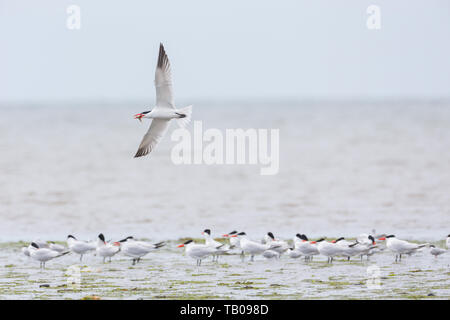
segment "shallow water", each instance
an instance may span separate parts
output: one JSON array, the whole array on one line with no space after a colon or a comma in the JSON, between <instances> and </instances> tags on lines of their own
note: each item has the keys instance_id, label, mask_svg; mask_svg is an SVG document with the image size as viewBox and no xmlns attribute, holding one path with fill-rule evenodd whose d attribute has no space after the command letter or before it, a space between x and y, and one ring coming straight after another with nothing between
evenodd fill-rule
<instances>
[{"instance_id":1,"label":"shallow water","mask_svg":"<svg viewBox=\"0 0 450 320\"><path fill-rule=\"evenodd\" d=\"M269 103L251 104L232 102L226 104L194 103L193 120L203 120L203 128L280 128L280 172L273 176L261 176L257 165L174 165L170 160L171 149L175 144L168 134L149 157L133 159L137 147L148 126L133 119L135 113L148 109L144 103L127 103L121 104L43 105L0 106L0 218L0 241L29 241L35 238L62 239L71 233L86 239L94 239L100 231L118 238L127 235L165 240L188 236L197 237L202 229L209 228L215 233L243 230L257 238L270 231L288 238L299 232L314 236L354 236L375 229L379 232L394 233L400 238L439 240L449 234L450 210L450 103L397 103Z\"/></svg>"},{"instance_id":2,"label":"shallow water","mask_svg":"<svg viewBox=\"0 0 450 320\"><path fill-rule=\"evenodd\" d=\"M448 253L436 259L430 255L427 249L410 257L406 256L398 263L394 263L394 257L390 252L384 251L371 257L369 261L354 258L349 262L339 258L329 265L324 257L315 257L312 262L305 262L302 258L294 259L284 256L277 260L270 260L257 256L254 262L242 261L238 254L221 257L218 263L212 262L210 258L204 259L201 266L197 267L194 260L181 253L184 251L175 247L178 242L172 241L158 251L150 253L139 263L133 266L128 258L119 254L113 258L111 263L103 264L101 258L91 255L85 255L80 265L78 255L70 254L49 262L45 270L39 270L39 263L23 255L20 251L21 243L2 243L0 254L0 299L216 299L450 299L450 262Z\"/></svg>"},{"instance_id":3,"label":"shallow water","mask_svg":"<svg viewBox=\"0 0 450 320\"><path fill-rule=\"evenodd\" d=\"M89 295L97 295L103 298L356 298L413 298L418 297L449 298L448 257L433 260L428 253L419 254L396 264L391 254L385 253L376 256L368 263L338 261L331 267L320 260L307 264L300 260L265 261L261 258L253 263L241 263L238 256L223 257L218 265L206 260L201 268L170 246L148 256L141 264L131 268L127 259L116 259L110 264L103 265L96 257L88 257L82 271L82 286L80 291L67 288L65 270L78 261L72 255L48 263L48 270L39 271L38 265L20 254L18 241L64 239L70 233L82 239L94 239L102 231L108 239L118 239L130 235L157 241L199 236L203 229L210 228L216 235L238 229L258 240L270 230L279 238L290 239L298 232L314 237L353 237L364 232L396 234L399 238L430 242L444 239L450 232L450 104L417 102L373 103L263 103L253 104L234 102L216 104L205 102L194 103L194 120L203 120L203 128L280 128L280 172L273 176L261 176L257 165L210 166L204 165L174 165L170 160L170 152L175 143L170 140L170 132L149 157L134 160L133 156L148 125L133 120L133 115L149 108L142 103L129 102L121 104L4 105L0 107L0 232L1 298L82 298ZM382 290L369 290L365 285L368 265L375 263L380 267ZM38 286L49 283L49 288Z\"/></svg>"}]
</instances>

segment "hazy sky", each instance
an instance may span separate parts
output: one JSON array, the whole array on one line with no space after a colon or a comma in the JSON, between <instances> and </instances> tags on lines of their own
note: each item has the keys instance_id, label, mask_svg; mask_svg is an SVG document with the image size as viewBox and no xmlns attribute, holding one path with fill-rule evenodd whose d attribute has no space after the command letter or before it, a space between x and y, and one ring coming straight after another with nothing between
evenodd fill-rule
<instances>
[{"instance_id":1,"label":"hazy sky","mask_svg":"<svg viewBox=\"0 0 450 320\"><path fill-rule=\"evenodd\" d=\"M450 0L420 1L403 0L367 1L363 0L249 1L174 0L170 1L52 0L0 0L0 100L27 101L59 100L63 99L154 100L153 80L159 42L163 42L172 63L176 100L198 99L281 98L285 99L334 98L394 98L408 97L435 98L450 97ZM81 10L81 30L69 30L66 26L67 6L77 4ZM367 6L377 4L381 10L381 30L369 30L366 26Z\"/></svg>"}]
</instances>

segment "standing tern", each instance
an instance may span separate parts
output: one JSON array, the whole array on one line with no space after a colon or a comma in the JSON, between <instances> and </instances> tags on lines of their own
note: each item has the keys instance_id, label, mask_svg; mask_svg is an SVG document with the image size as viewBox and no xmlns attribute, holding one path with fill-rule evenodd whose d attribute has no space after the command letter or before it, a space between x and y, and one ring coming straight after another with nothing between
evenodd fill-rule
<instances>
[{"instance_id":1,"label":"standing tern","mask_svg":"<svg viewBox=\"0 0 450 320\"><path fill-rule=\"evenodd\" d=\"M331 242L334 243L338 246L341 247L342 252L341 253L342 256L347 257L348 262L349 261L351 257L352 257L358 254L359 252L356 247L355 249L355 243L350 242L346 240L345 240L344 236L339 238Z\"/></svg>"},{"instance_id":2,"label":"standing tern","mask_svg":"<svg viewBox=\"0 0 450 320\"><path fill-rule=\"evenodd\" d=\"M123 254L132 258L132 264L134 265L139 262L141 258L150 252L160 248L166 244L163 242L152 244L147 242L135 240L132 236L130 236L120 241L121 245L121 250Z\"/></svg>"},{"instance_id":3,"label":"standing tern","mask_svg":"<svg viewBox=\"0 0 450 320\"><path fill-rule=\"evenodd\" d=\"M222 237L228 238L230 243L230 249L239 248L240 248L240 242L239 238L235 237L232 237L232 235L234 235L238 233L236 230L233 230L233 231L227 234L224 234Z\"/></svg>"},{"instance_id":4,"label":"standing tern","mask_svg":"<svg viewBox=\"0 0 450 320\"><path fill-rule=\"evenodd\" d=\"M120 243L119 242L115 242L111 243L105 241L105 238L103 234L99 234L98 237L96 251L97 255L98 255L103 258L103 263L105 263L105 259L109 257L109 262L111 262L111 257L118 253L121 249Z\"/></svg>"},{"instance_id":5,"label":"standing tern","mask_svg":"<svg viewBox=\"0 0 450 320\"><path fill-rule=\"evenodd\" d=\"M287 250L289 249L289 245L284 241L276 239L275 238L272 232L268 232L264 237L265 243L270 244L273 246L278 246L275 248L271 250L273 250L281 254Z\"/></svg>"},{"instance_id":6,"label":"standing tern","mask_svg":"<svg viewBox=\"0 0 450 320\"><path fill-rule=\"evenodd\" d=\"M148 131L144 136L134 157L139 157L144 156L150 153L164 136L168 128L171 119L176 119L179 126L184 127L189 123L192 111L192 105L181 109L176 109L174 101L172 83L172 79L170 63L162 44L161 42L155 76L156 98L156 105L152 110L139 113L134 116L138 120L142 121L143 118L149 119L153 119Z\"/></svg>"},{"instance_id":7,"label":"standing tern","mask_svg":"<svg viewBox=\"0 0 450 320\"><path fill-rule=\"evenodd\" d=\"M395 262L400 261L401 261L402 254L410 254L414 253L419 249L429 245L430 244L417 244L402 240L396 238L395 235L390 235L383 237L379 238L379 240L386 240L386 245L389 250L395 253Z\"/></svg>"},{"instance_id":8,"label":"standing tern","mask_svg":"<svg viewBox=\"0 0 450 320\"><path fill-rule=\"evenodd\" d=\"M332 263L335 256L337 256L342 255L343 251L342 247L337 245L336 243L326 241L323 237L315 242L319 243L317 248L318 248L320 254L326 256L328 260L327 261L328 263Z\"/></svg>"},{"instance_id":9,"label":"standing tern","mask_svg":"<svg viewBox=\"0 0 450 320\"><path fill-rule=\"evenodd\" d=\"M305 261L309 261L312 260L314 255L318 255L319 253L318 249L317 248L317 243L313 241L311 243L309 240L307 236L303 234L296 234L296 239L294 240L295 246L295 247L301 254L305 256Z\"/></svg>"},{"instance_id":10,"label":"standing tern","mask_svg":"<svg viewBox=\"0 0 450 320\"><path fill-rule=\"evenodd\" d=\"M441 248L435 247L435 245L430 245L429 247L431 248L430 253L435 256L436 259L439 255L440 255L446 252L446 250Z\"/></svg>"},{"instance_id":11,"label":"standing tern","mask_svg":"<svg viewBox=\"0 0 450 320\"><path fill-rule=\"evenodd\" d=\"M80 263L82 260L82 256L91 251L95 251L96 249L96 243L94 242L90 242L82 241L77 239L72 235L68 235L67 239L67 243L69 250L75 253L80 255Z\"/></svg>"},{"instance_id":12,"label":"standing tern","mask_svg":"<svg viewBox=\"0 0 450 320\"><path fill-rule=\"evenodd\" d=\"M370 235L365 234L363 235L358 236L356 242L350 245L349 247L352 247L355 251L356 249L356 254L359 255L361 260L362 260L364 255L366 255L367 259L376 252L380 251L379 247L376 243L374 237Z\"/></svg>"},{"instance_id":13,"label":"standing tern","mask_svg":"<svg viewBox=\"0 0 450 320\"><path fill-rule=\"evenodd\" d=\"M63 252L62 253L48 248L40 248L37 244L33 242L29 247L29 253L31 258L35 260L40 261L40 268L45 269L45 263L50 260L64 255L69 253L69 251Z\"/></svg>"},{"instance_id":14,"label":"standing tern","mask_svg":"<svg viewBox=\"0 0 450 320\"><path fill-rule=\"evenodd\" d=\"M218 250L220 250L224 245L225 244L221 244L215 247L207 244L197 244L192 241L194 240L188 240L185 242L177 246L179 248L184 247L185 251L188 256L197 260L197 266L201 265L202 258L203 259L211 255L217 254Z\"/></svg>"},{"instance_id":15,"label":"standing tern","mask_svg":"<svg viewBox=\"0 0 450 320\"><path fill-rule=\"evenodd\" d=\"M223 244L215 240L211 237L211 230L209 229L205 229L202 233L205 239L205 244L213 247L216 248L220 247L220 249L217 249L215 253L211 256L213 256L213 261L218 261L219 254L220 255L222 255L230 250L230 246L225 244Z\"/></svg>"},{"instance_id":16,"label":"standing tern","mask_svg":"<svg viewBox=\"0 0 450 320\"><path fill-rule=\"evenodd\" d=\"M247 253L251 255L250 261L254 261L254 256L258 254L262 254L267 250L271 250L276 249L280 247L280 245L275 243L268 243L264 244L253 241L247 238L247 236L245 232L240 232L240 233L230 236L233 237L239 237L240 241L240 246L244 253L244 254ZM243 258L244 260L244 255Z\"/></svg>"}]
</instances>

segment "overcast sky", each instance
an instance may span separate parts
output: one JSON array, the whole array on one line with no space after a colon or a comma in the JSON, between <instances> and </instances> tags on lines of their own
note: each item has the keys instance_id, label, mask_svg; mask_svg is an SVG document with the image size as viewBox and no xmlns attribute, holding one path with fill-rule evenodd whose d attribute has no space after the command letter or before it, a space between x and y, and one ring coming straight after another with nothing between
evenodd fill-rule
<instances>
[{"instance_id":1,"label":"overcast sky","mask_svg":"<svg viewBox=\"0 0 450 320\"><path fill-rule=\"evenodd\" d=\"M163 42L172 64L176 99L228 99L263 98L278 99L389 98L450 98L450 0L410 1L321 0L291 1L187 0L157 1L65 0L0 0L0 101L39 101L73 99L154 100L153 80L159 42ZM81 30L69 30L66 26L67 6L77 4L81 10ZM377 4L381 10L381 30L369 30L366 25L367 6Z\"/></svg>"}]
</instances>

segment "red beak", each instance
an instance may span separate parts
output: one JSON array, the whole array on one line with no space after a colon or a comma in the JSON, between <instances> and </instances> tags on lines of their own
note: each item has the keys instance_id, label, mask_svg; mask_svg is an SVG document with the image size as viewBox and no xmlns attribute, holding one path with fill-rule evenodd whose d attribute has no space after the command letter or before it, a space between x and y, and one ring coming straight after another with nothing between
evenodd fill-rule
<instances>
[{"instance_id":1,"label":"red beak","mask_svg":"<svg viewBox=\"0 0 450 320\"><path fill-rule=\"evenodd\" d=\"M309 242L312 244L316 244L318 242L314 241Z\"/></svg>"},{"instance_id":2,"label":"red beak","mask_svg":"<svg viewBox=\"0 0 450 320\"><path fill-rule=\"evenodd\" d=\"M333 240L332 243L336 243L336 240Z\"/></svg>"},{"instance_id":3,"label":"red beak","mask_svg":"<svg viewBox=\"0 0 450 320\"><path fill-rule=\"evenodd\" d=\"M224 235L221 236L223 237L229 237L229 235L228 234L224 234Z\"/></svg>"},{"instance_id":4,"label":"red beak","mask_svg":"<svg viewBox=\"0 0 450 320\"><path fill-rule=\"evenodd\" d=\"M120 246L120 242L114 242L113 245L118 246Z\"/></svg>"},{"instance_id":5,"label":"red beak","mask_svg":"<svg viewBox=\"0 0 450 320\"><path fill-rule=\"evenodd\" d=\"M177 246L178 248L183 247L184 247L184 244L181 244Z\"/></svg>"},{"instance_id":6,"label":"red beak","mask_svg":"<svg viewBox=\"0 0 450 320\"><path fill-rule=\"evenodd\" d=\"M386 238L384 237L380 238L377 240L386 240Z\"/></svg>"},{"instance_id":7,"label":"red beak","mask_svg":"<svg viewBox=\"0 0 450 320\"><path fill-rule=\"evenodd\" d=\"M237 235L231 235L231 237L237 237Z\"/></svg>"},{"instance_id":8,"label":"red beak","mask_svg":"<svg viewBox=\"0 0 450 320\"><path fill-rule=\"evenodd\" d=\"M143 115L145 114L139 113L135 115L134 114L134 118L140 120L138 121L142 121L141 118L145 116Z\"/></svg>"}]
</instances>

